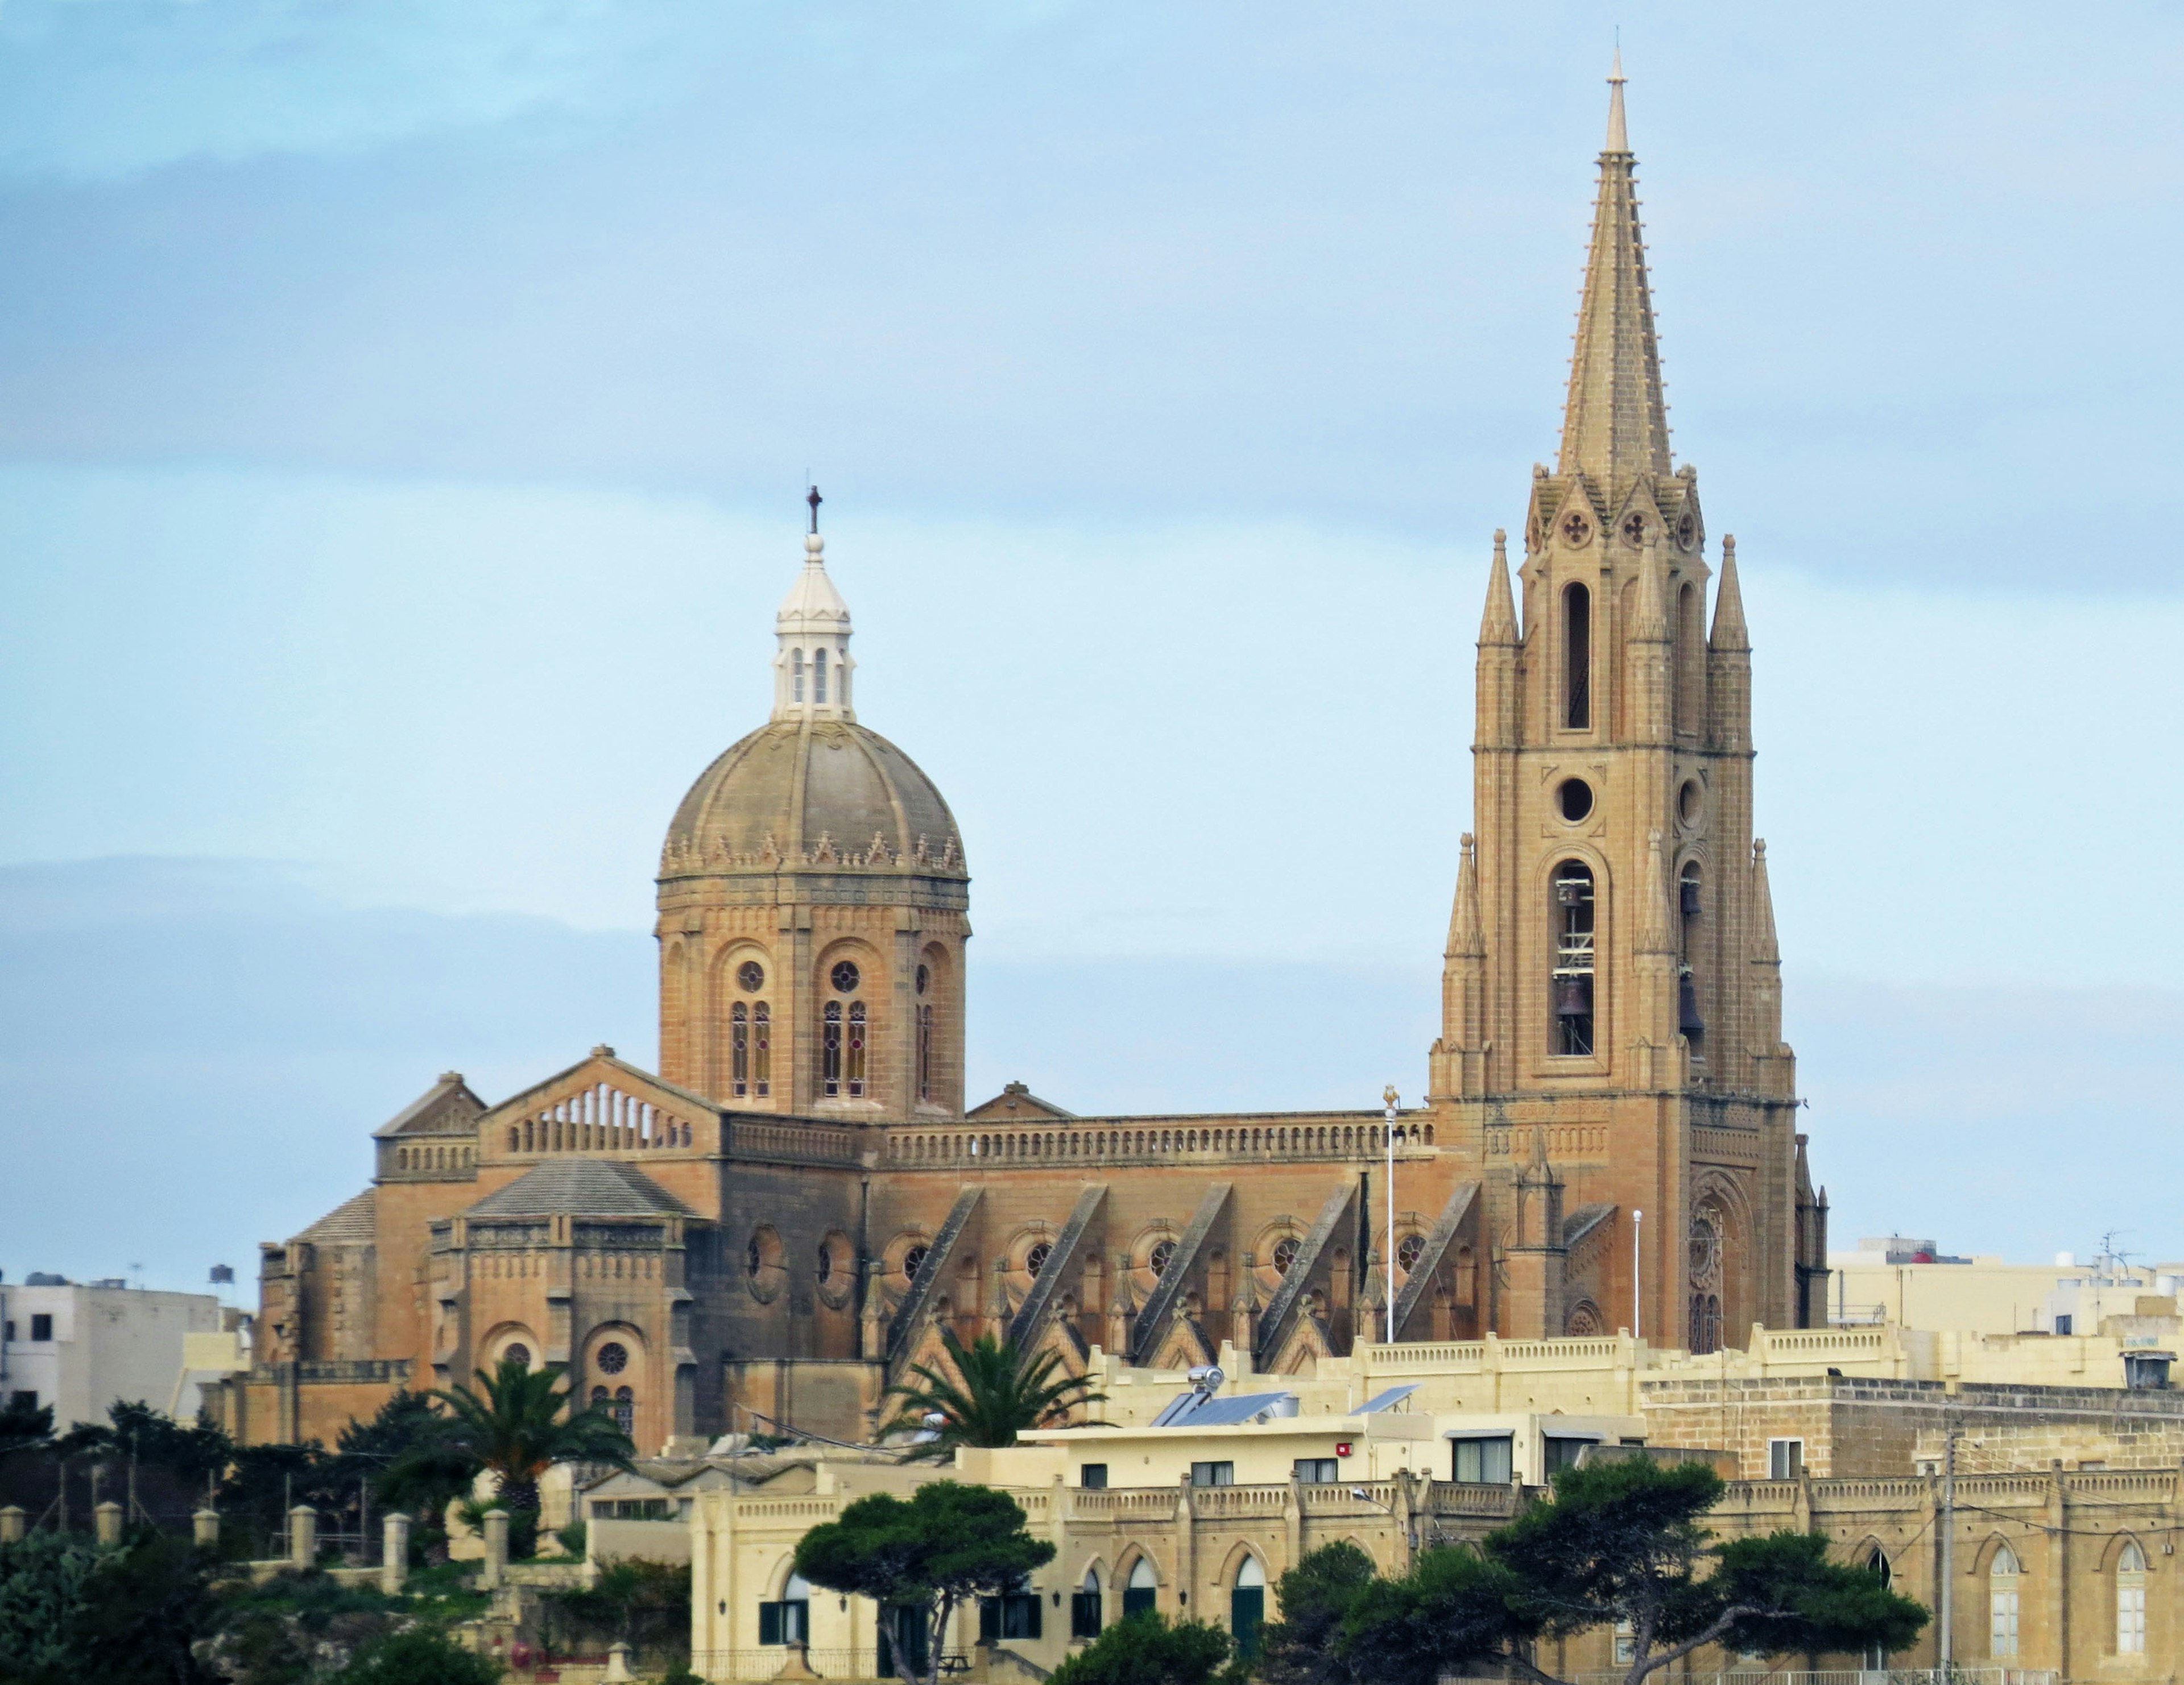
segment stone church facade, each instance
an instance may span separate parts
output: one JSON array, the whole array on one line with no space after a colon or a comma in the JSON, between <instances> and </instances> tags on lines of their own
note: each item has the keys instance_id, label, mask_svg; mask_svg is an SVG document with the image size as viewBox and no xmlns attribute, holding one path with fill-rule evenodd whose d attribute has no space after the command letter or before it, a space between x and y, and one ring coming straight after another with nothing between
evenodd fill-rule
<instances>
[{"instance_id":1,"label":"stone church facade","mask_svg":"<svg viewBox=\"0 0 2184 1685\"><path fill-rule=\"evenodd\" d=\"M660 1071L641 1071L606 1048L491 1105L451 1073L375 1134L371 1187L291 1241L264 1247L254 1368L226 1384L216 1408L248 1440L325 1439L400 1388L451 1385L509 1354L566 1366L577 1394L621 1413L645 1449L779 1422L860 1439L886 1387L953 1329L1055 1348L1077 1370L1095 1345L1150 1368L1217 1360L1286 1374L1363 1342L1566 1337L1633 1327L1652 1343L1713 1350L1750 1329L1825 1323L1825 1201L1810 1184L1781 1002L1764 844L1754 838L1749 646L1730 538L1711 569L1696 471L1673 464L1620 81L1613 90L1559 457L1532 474L1518 564L1496 533L1478 642L1474 824L1457 849L1439 1036L1423 1104L1399 1111L1079 1117L1017 1086L967 1110L963 1061L969 872L949 806L907 754L858 720L850 612L828 576L816 509L800 575L777 616L772 717L704 770L670 823L658 873ZM1392 1127L1396 1218L1383 1184Z\"/></svg>"}]
</instances>

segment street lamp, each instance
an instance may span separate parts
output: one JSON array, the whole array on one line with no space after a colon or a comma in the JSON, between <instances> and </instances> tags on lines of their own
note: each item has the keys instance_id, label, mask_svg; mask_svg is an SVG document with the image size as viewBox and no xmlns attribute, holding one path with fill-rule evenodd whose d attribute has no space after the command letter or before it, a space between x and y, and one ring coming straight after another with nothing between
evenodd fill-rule
<instances>
[{"instance_id":1,"label":"street lamp","mask_svg":"<svg viewBox=\"0 0 2184 1685\"><path fill-rule=\"evenodd\" d=\"M1393 1344L1393 1313L1395 1307L1396 1238L1395 1234L1396 1212L1394 1180L1394 1148L1400 1096L1391 1084L1384 1088L1384 1143L1385 1148L1385 1199L1387 1213L1386 1240L1384 1254L1384 1343Z\"/></svg>"}]
</instances>

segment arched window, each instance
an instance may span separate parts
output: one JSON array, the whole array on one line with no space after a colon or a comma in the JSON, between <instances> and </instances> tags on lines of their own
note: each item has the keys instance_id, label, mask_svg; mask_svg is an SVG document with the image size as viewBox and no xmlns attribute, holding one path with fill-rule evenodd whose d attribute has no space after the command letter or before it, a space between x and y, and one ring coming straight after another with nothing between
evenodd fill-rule
<instances>
[{"instance_id":1,"label":"arched window","mask_svg":"<svg viewBox=\"0 0 2184 1685\"><path fill-rule=\"evenodd\" d=\"M1126 1620L1138 1614L1155 1612L1157 1606L1157 1578L1148 1557L1140 1556L1134 1565L1126 1582L1123 1596L1123 1615Z\"/></svg>"},{"instance_id":2,"label":"arched window","mask_svg":"<svg viewBox=\"0 0 2184 1685\"><path fill-rule=\"evenodd\" d=\"M1565 726L1570 729L1589 729L1591 723L1590 688L1591 649L1591 595L1585 585L1572 582L1563 592L1564 621L1563 658Z\"/></svg>"},{"instance_id":3,"label":"arched window","mask_svg":"<svg viewBox=\"0 0 2184 1685\"><path fill-rule=\"evenodd\" d=\"M917 1007L916 1041L917 1096L922 1102L933 1099L933 1009L930 1004Z\"/></svg>"},{"instance_id":4,"label":"arched window","mask_svg":"<svg viewBox=\"0 0 2184 1685\"><path fill-rule=\"evenodd\" d=\"M1679 969L1679 1030L1686 1038L1695 1056L1702 1053L1706 1027L1698 1000L1693 960L1698 948L1700 915L1703 907L1701 865L1693 860L1683 867L1679 881L1679 901L1681 960Z\"/></svg>"},{"instance_id":5,"label":"arched window","mask_svg":"<svg viewBox=\"0 0 2184 1685\"><path fill-rule=\"evenodd\" d=\"M1876 1546L1867 1558L1866 1567L1885 1590L1892 1585L1892 1570L1885 1551ZM1867 1648L1864 1659L1865 1671L1872 1672L1886 1671L1888 1665L1888 1652L1878 1644Z\"/></svg>"},{"instance_id":6,"label":"arched window","mask_svg":"<svg viewBox=\"0 0 2184 1685\"><path fill-rule=\"evenodd\" d=\"M733 1006L731 1015L731 1081L733 1095L744 1098L749 1092L750 1046L749 1014L747 1004L738 1002Z\"/></svg>"},{"instance_id":7,"label":"arched window","mask_svg":"<svg viewBox=\"0 0 2184 1685\"><path fill-rule=\"evenodd\" d=\"M2127 1543L2117 1558L2116 1601L2116 1650L2119 1654L2142 1654L2146 1650L2147 1559L2137 1542Z\"/></svg>"},{"instance_id":8,"label":"arched window","mask_svg":"<svg viewBox=\"0 0 2184 1685\"><path fill-rule=\"evenodd\" d=\"M1103 1628L1103 1602L1102 1589L1096 1567L1088 1567L1079 1588L1072 1594L1071 1636L1074 1638L1096 1638Z\"/></svg>"},{"instance_id":9,"label":"arched window","mask_svg":"<svg viewBox=\"0 0 2184 1685\"><path fill-rule=\"evenodd\" d=\"M847 1043L844 1062L848 1093L853 1097L860 1097L864 1093L866 1082L866 1007L859 1000L850 1004Z\"/></svg>"},{"instance_id":10,"label":"arched window","mask_svg":"<svg viewBox=\"0 0 2184 1685\"><path fill-rule=\"evenodd\" d=\"M792 700L799 703L804 703L805 695L805 659L801 648L791 651Z\"/></svg>"},{"instance_id":11,"label":"arched window","mask_svg":"<svg viewBox=\"0 0 2184 1685\"><path fill-rule=\"evenodd\" d=\"M2007 1544L1998 1546L1989 1569L1989 1615L1990 1655L1996 1659L2012 1658L2019 1654L2020 1618L2020 1563Z\"/></svg>"},{"instance_id":12,"label":"arched window","mask_svg":"<svg viewBox=\"0 0 2184 1685\"><path fill-rule=\"evenodd\" d=\"M1552 907L1553 948L1552 1050L1560 1055L1590 1055L1595 1047L1595 899L1593 875L1581 861L1565 861L1553 872Z\"/></svg>"},{"instance_id":13,"label":"arched window","mask_svg":"<svg viewBox=\"0 0 2184 1685\"><path fill-rule=\"evenodd\" d=\"M623 1386L616 1389L610 1412L624 1435L633 1434L635 1423L634 1415L634 1392L631 1387Z\"/></svg>"},{"instance_id":14,"label":"arched window","mask_svg":"<svg viewBox=\"0 0 2184 1685\"><path fill-rule=\"evenodd\" d=\"M1247 1557L1240 1565L1231 1593L1230 1627L1237 1655L1246 1660L1256 1655L1265 1610L1266 1584L1264 1571L1256 1557Z\"/></svg>"},{"instance_id":15,"label":"arched window","mask_svg":"<svg viewBox=\"0 0 2184 1685\"><path fill-rule=\"evenodd\" d=\"M822 648L814 653L814 703L823 704L827 702L827 652Z\"/></svg>"},{"instance_id":16,"label":"arched window","mask_svg":"<svg viewBox=\"0 0 2184 1685\"><path fill-rule=\"evenodd\" d=\"M829 1002L824 1008L822 1053L822 1085L823 1094L835 1096L841 1093L843 1072L843 1007L840 1002Z\"/></svg>"},{"instance_id":17,"label":"arched window","mask_svg":"<svg viewBox=\"0 0 2184 1685\"><path fill-rule=\"evenodd\" d=\"M760 1098L770 1096L770 1008L766 1003L759 1002L752 1007L752 1081L755 1095Z\"/></svg>"},{"instance_id":18,"label":"arched window","mask_svg":"<svg viewBox=\"0 0 2184 1685\"><path fill-rule=\"evenodd\" d=\"M778 1599L760 1603L760 1643L768 1646L809 1643L809 1604L812 1588L800 1575L791 1573Z\"/></svg>"}]
</instances>

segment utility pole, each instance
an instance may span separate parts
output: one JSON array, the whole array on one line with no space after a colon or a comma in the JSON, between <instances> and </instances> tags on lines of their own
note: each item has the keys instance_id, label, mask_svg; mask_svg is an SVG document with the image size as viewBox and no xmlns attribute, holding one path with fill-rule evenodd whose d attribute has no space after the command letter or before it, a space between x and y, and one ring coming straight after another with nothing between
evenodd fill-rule
<instances>
[{"instance_id":1,"label":"utility pole","mask_svg":"<svg viewBox=\"0 0 2184 1685\"><path fill-rule=\"evenodd\" d=\"M1939 1661L1945 1677L1953 1666L1953 1629L1954 1542L1954 1485L1958 1430L1953 1424L1947 1428L1942 1483L1941 1572L1942 1582L1939 1589Z\"/></svg>"},{"instance_id":2,"label":"utility pole","mask_svg":"<svg viewBox=\"0 0 2184 1685\"><path fill-rule=\"evenodd\" d=\"M1633 1238L1632 1332L1634 1340L1642 1339L1642 1250L1641 1243L1643 1211L1634 1208L1633 1215Z\"/></svg>"}]
</instances>

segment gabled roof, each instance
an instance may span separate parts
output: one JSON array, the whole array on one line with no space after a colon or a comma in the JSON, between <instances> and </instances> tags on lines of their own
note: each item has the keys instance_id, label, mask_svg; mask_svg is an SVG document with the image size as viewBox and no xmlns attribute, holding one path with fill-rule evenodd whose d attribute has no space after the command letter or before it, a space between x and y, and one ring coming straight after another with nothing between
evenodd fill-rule
<instances>
[{"instance_id":1,"label":"gabled roof","mask_svg":"<svg viewBox=\"0 0 2184 1685\"><path fill-rule=\"evenodd\" d=\"M522 1114L541 1096L588 1071L596 1071L602 1080L616 1075L641 1092L649 1089L688 1109L692 1115L722 1115L724 1109L708 1098L621 1059L610 1046L600 1045L583 1059L494 1104L490 1114L496 1119L507 1113Z\"/></svg>"},{"instance_id":2,"label":"gabled roof","mask_svg":"<svg viewBox=\"0 0 2184 1685\"><path fill-rule=\"evenodd\" d=\"M687 1213L687 1209L635 1169L610 1159L571 1156L551 1159L534 1168L512 1183L476 1202L463 1214L471 1218L527 1217L566 1215L595 1216L642 1216Z\"/></svg>"},{"instance_id":3,"label":"gabled roof","mask_svg":"<svg viewBox=\"0 0 2184 1685\"><path fill-rule=\"evenodd\" d=\"M414 1102L373 1132L376 1138L419 1133L470 1133L476 1119L487 1110L484 1102L469 1088L461 1072L448 1071Z\"/></svg>"},{"instance_id":4,"label":"gabled roof","mask_svg":"<svg viewBox=\"0 0 2184 1685\"><path fill-rule=\"evenodd\" d=\"M1045 1119L1068 1120L1078 1115L1031 1093L1022 1082L1012 1082L999 1094L965 1113L967 1120L1013 1118L1028 1121Z\"/></svg>"},{"instance_id":5,"label":"gabled roof","mask_svg":"<svg viewBox=\"0 0 2184 1685\"><path fill-rule=\"evenodd\" d=\"M367 1188L294 1237L294 1241L324 1245L371 1243L376 1237L375 1189Z\"/></svg>"}]
</instances>

